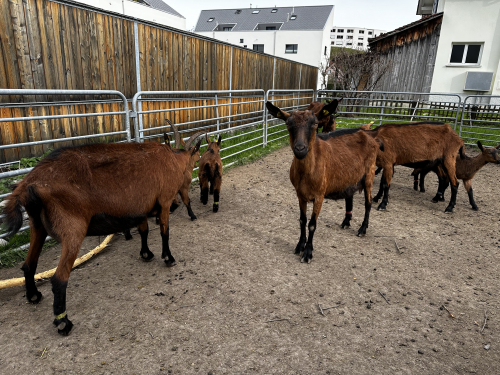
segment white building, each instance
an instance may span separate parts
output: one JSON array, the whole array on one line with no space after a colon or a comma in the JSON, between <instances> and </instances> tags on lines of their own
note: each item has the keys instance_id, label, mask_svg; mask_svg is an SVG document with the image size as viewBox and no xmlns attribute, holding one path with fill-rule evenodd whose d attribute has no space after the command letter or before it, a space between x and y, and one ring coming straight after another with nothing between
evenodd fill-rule
<instances>
[{"instance_id":1,"label":"white building","mask_svg":"<svg viewBox=\"0 0 500 375\"><path fill-rule=\"evenodd\" d=\"M161 0L139 0L135 1L131 0L72 0L75 2L85 4L97 8L112 12L117 13L136 18L137 19L156 23L182 30L186 29L186 18L180 14L167 4Z\"/></svg>"},{"instance_id":2,"label":"white building","mask_svg":"<svg viewBox=\"0 0 500 375\"><path fill-rule=\"evenodd\" d=\"M368 48L368 39L377 37L381 34L386 32L385 30L371 29L367 28L351 27L346 27L334 26L330 31L331 46L367 50Z\"/></svg>"},{"instance_id":3,"label":"white building","mask_svg":"<svg viewBox=\"0 0 500 375\"><path fill-rule=\"evenodd\" d=\"M485 94L500 95L500 1L482 0L467 1L457 0L419 0L417 14L425 15L443 12L443 19L439 38L431 87L431 92L437 92L458 93L462 95Z\"/></svg>"},{"instance_id":4,"label":"white building","mask_svg":"<svg viewBox=\"0 0 500 375\"><path fill-rule=\"evenodd\" d=\"M330 46L330 30L333 24L333 5L325 6L278 7L272 8L242 8L230 9L202 10L195 28L195 33L260 52L318 67L323 60L325 55L329 56Z\"/></svg>"}]
</instances>

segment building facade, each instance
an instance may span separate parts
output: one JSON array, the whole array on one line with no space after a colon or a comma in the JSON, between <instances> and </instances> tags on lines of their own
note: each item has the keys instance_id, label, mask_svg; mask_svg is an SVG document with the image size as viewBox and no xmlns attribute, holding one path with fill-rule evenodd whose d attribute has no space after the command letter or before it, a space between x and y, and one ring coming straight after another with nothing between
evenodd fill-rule
<instances>
[{"instance_id":1,"label":"building facade","mask_svg":"<svg viewBox=\"0 0 500 375\"><path fill-rule=\"evenodd\" d=\"M139 0L135 1L131 0L108 0L104 1L100 0L72 0L75 2L85 4L97 8L116 13L121 14L141 20L152 22L182 30L186 30L186 18L180 14L167 4L161 0Z\"/></svg>"},{"instance_id":2,"label":"building facade","mask_svg":"<svg viewBox=\"0 0 500 375\"><path fill-rule=\"evenodd\" d=\"M334 26L330 31L331 46L367 50L368 48L368 39L377 37L381 34L387 32L383 30L365 28L353 27L346 27Z\"/></svg>"},{"instance_id":3,"label":"building facade","mask_svg":"<svg viewBox=\"0 0 500 375\"><path fill-rule=\"evenodd\" d=\"M500 95L500 21L500 1L478 0L471 1L453 0L418 0L417 15L422 15L422 19L379 36L369 41L370 49L379 52L392 62L391 69L381 82L377 89L387 91L404 91L458 94L463 98L469 95Z\"/></svg>"},{"instance_id":4,"label":"building facade","mask_svg":"<svg viewBox=\"0 0 500 375\"><path fill-rule=\"evenodd\" d=\"M216 39L256 51L318 67L320 62L324 61L324 55L329 56L330 46L330 32L333 22L333 5L328 6L312 6L290 7L260 8L202 10L194 31L195 33Z\"/></svg>"}]
</instances>

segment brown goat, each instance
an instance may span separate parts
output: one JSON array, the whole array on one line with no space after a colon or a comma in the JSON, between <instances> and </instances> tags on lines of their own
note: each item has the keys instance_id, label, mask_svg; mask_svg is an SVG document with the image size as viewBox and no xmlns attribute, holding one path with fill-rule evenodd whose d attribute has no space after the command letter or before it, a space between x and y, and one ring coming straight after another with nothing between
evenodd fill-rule
<instances>
[{"instance_id":1,"label":"brown goat","mask_svg":"<svg viewBox=\"0 0 500 375\"><path fill-rule=\"evenodd\" d=\"M219 206L220 192L222 180L222 161L220 155L222 137L219 133L218 142L212 141L211 142L207 134L206 139L208 145L207 150L201 157L199 164L200 199L203 204L206 205L208 201L208 196L209 192L214 195L213 212L218 212Z\"/></svg>"},{"instance_id":2,"label":"brown goat","mask_svg":"<svg viewBox=\"0 0 500 375\"><path fill-rule=\"evenodd\" d=\"M335 115L337 107L336 105L329 115L324 117L320 120L318 120L318 128L322 128L322 133L326 133L337 130L336 129ZM331 103L313 102L312 101L306 109L312 111L317 118L323 108L327 105ZM333 100L338 104L342 99L337 100Z\"/></svg>"},{"instance_id":3,"label":"brown goat","mask_svg":"<svg viewBox=\"0 0 500 375\"><path fill-rule=\"evenodd\" d=\"M330 133L317 135L318 122L336 108L337 103L333 102L323 108L317 118L313 111L306 110L287 113L267 101L266 105L269 113L278 118L285 120L289 134L290 143L294 156L290 170L290 179L296 191L299 202L300 212L300 225L301 231L300 238L295 250L295 254L303 253L301 260L309 263L312 258L313 244L313 238L316 228L316 223L324 199L345 199L346 205L346 213L341 228L350 226L350 221L352 217L353 197L356 191L364 190L365 200L365 214L363 222L358 231L358 236L364 235L368 226L372 199L371 192L374 176L377 151L382 145L359 129L344 129ZM307 202L313 202L313 211L308 227L310 236L306 238Z\"/></svg>"},{"instance_id":4,"label":"brown goat","mask_svg":"<svg viewBox=\"0 0 500 375\"><path fill-rule=\"evenodd\" d=\"M456 175L457 179L461 179L464 183L464 187L467 192L472 209L477 211L478 209L473 197L472 180L477 172L484 166L489 163L500 164L500 157L499 152L500 146L485 148L479 140L477 143L481 153L474 157L465 156L463 159L459 154L456 158ZM450 183L441 165L432 165L428 167L420 169L415 169L412 174L415 177L414 186L415 191L418 187L418 178L420 174L420 191L425 193L425 176L431 171L435 172L438 176L439 182L438 190L435 197L431 201L435 203L440 201L444 201L444 193Z\"/></svg>"},{"instance_id":5,"label":"brown goat","mask_svg":"<svg viewBox=\"0 0 500 375\"><path fill-rule=\"evenodd\" d=\"M48 235L62 243L62 253L55 273L51 280L54 297L53 309L55 316L54 325L64 327L58 330L59 334L68 335L73 325L66 312L66 289L71 270L85 236L107 235L138 226L142 242L141 257L148 261L154 256L147 247L147 215L159 213L162 242L162 255L167 266L175 265L169 246L169 207L184 182L184 172L191 158L199 151L200 141L195 147L175 152L168 146L154 142L140 143L98 144L57 149L40 161L13 190L4 209L11 234L17 233L23 223L21 207L25 207L30 219L30 245L27 257L22 267L25 277L27 301L31 303L39 303L42 296L35 286L34 277L44 241ZM190 137L189 144L202 133Z\"/></svg>"},{"instance_id":6,"label":"brown goat","mask_svg":"<svg viewBox=\"0 0 500 375\"><path fill-rule=\"evenodd\" d=\"M451 201L444 212L452 212L456 202L456 196L459 184L455 172L455 162L457 153L463 148L463 142L449 124L435 122L418 122L420 123L386 124L365 132L373 137L381 139L384 145L384 152L379 152L377 158L377 167L383 167L383 175L381 179L379 193L372 199L376 202L383 196L382 201L377 209L380 210L387 209L389 190L392 178L394 165L401 165L413 168L419 168L434 162L443 164L452 185Z\"/></svg>"}]
</instances>

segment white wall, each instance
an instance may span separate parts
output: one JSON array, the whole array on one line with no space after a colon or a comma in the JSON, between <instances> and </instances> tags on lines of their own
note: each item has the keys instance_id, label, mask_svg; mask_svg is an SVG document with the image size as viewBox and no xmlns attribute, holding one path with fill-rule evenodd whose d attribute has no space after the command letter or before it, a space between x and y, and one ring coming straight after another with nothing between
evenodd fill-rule
<instances>
[{"instance_id":1,"label":"white wall","mask_svg":"<svg viewBox=\"0 0 500 375\"><path fill-rule=\"evenodd\" d=\"M463 96L477 94L477 92L463 90L467 71L480 72L494 72L494 79L493 90L489 92L479 92L479 94L487 94L500 95L500 78L498 74L500 67L500 1L482 0L467 1L461 0L440 0L440 6L444 12L431 88L431 92L459 93ZM475 43L484 42L482 55L479 66L475 67L469 66L465 67L449 66L452 46L453 42Z\"/></svg>"},{"instance_id":2,"label":"white wall","mask_svg":"<svg viewBox=\"0 0 500 375\"><path fill-rule=\"evenodd\" d=\"M145 5L127 0L73 0L73 1L109 11L121 14L143 20L153 22L178 29L185 30L186 28L186 19L178 16L149 7Z\"/></svg>"}]
</instances>

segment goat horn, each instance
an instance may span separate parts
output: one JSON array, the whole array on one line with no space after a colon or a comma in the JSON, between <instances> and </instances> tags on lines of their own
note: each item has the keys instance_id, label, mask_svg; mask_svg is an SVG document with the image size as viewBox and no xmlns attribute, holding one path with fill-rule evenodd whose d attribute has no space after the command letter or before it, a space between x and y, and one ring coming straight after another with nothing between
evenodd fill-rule
<instances>
[{"instance_id":1,"label":"goat horn","mask_svg":"<svg viewBox=\"0 0 500 375\"><path fill-rule=\"evenodd\" d=\"M194 140L203 134L203 132L201 131L192 135L186 142L184 148L185 150L189 150L191 148L191 144L192 144Z\"/></svg>"},{"instance_id":2,"label":"goat horn","mask_svg":"<svg viewBox=\"0 0 500 375\"><path fill-rule=\"evenodd\" d=\"M180 136L178 131L176 127L167 119L166 120L169 124L174 134L175 146L174 148L176 149L180 149L180 144L181 146L180 140Z\"/></svg>"}]
</instances>

